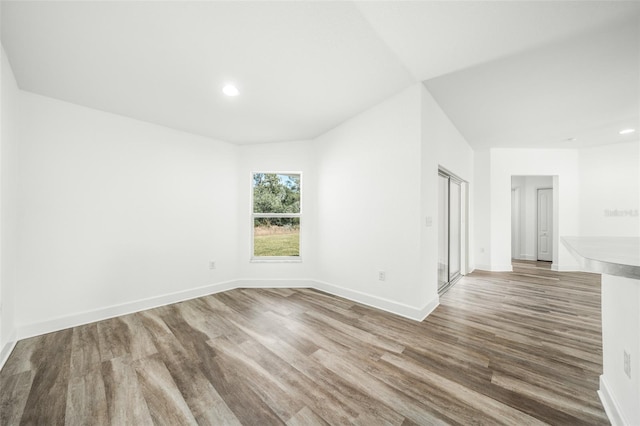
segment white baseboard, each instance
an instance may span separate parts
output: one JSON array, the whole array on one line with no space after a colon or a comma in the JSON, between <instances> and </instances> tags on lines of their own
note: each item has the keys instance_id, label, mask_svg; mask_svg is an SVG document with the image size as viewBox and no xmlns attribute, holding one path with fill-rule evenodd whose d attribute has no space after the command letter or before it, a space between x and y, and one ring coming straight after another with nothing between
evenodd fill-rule
<instances>
[{"instance_id":1,"label":"white baseboard","mask_svg":"<svg viewBox=\"0 0 640 426\"><path fill-rule=\"evenodd\" d=\"M580 271L580 269L576 269L576 267L575 266L561 265L554 263L551 266L551 270L561 272L573 272Z\"/></svg>"},{"instance_id":2,"label":"white baseboard","mask_svg":"<svg viewBox=\"0 0 640 426\"><path fill-rule=\"evenodd\" d=\"M425 305L420 311L420 313L417 320L421 322L422 321L428 317L439 305L439 296L437 296L437 297Z\"/></svg>"},{"instance_id":3,"label":"white baseboard","mask_svg":"<svg viewBox=\"0 0 640 426\"><path fill-rule=\"evenodd\" d=\"M629 425L624 416L619 406L609 388L603 375L600 375L600 387L598 394L602 403L609 420L613 426L620 426Z\"/></svg>"},{"instance_id":4,"label":"white baseboard","mask_svg":"<svg viewBox=\"0 0 640 426\"><path fill-rule=\"evenodd\" d=\"M476 264L475 266L475 270L487 271L491 271L491 267L490 265L480 264Z\"/></svg>"},{"instance_id":5,"label":"white baseboard","mask_svg":"<svg viewBox=\"0 0 640 426\"><path fill-rule=\"evenodd\" d=\"M492 271L495 272L512 272L513 270L513 268L511 264L506 264L504 265L493 265L492 267Z\"/></svg>"},{"instance_id":6,"label":"white baseboard","mask_svg":"<svg viewBox=\"0 0 640 426\"><path fill-rule=\"evenodd\" d=\"M438 296L421 308L414 307L323 282L307 279L276 279L272 280L248 279L232 280L182 291L84 312L63 316L45 321L28 324L18 325L14 334L14 341L36 336L106 319L142 311L183 301L238 288L313 288L401 316L417 321L421 321L437 307L439 303ZM4 356L5 347L1 355Z\"/></svg>"},{"instance_id":7,"label":"white baseboard","mask_svg":"<svg viewBox=\"0 0 640 426\"><path fill-rule=\"evenodd\" d=\"M17 343L17 339L15 329L11 334L7 343L2 348L0 352L0 371L3 367L15 347Z\"/></svg>"},{"instance_id":8,"label":"white baseboard","mask_svg":"<svg viewBox=\"0 0 640 426\"><path fill-rule=\"evenodd\" d=\"M241 279L237 280L234 280L234 284L235 288L314 288L316 282L314 280L306 279Z\"/></svg>"},{"instance_id":9,"label":"white baseboard","mask_svg":"<svg viewBox=\"0 0 640 426\"><path fill-rule=\"evenodd\" d=\"M484 271L493 272L512 272L513 270L512 265L510 264L508 265L476 265L475 269Z\"/></svg>"},{"instance_id":10,"label":"white baseboard","mask_svg":"<svg viewBox=\"0 0 640 426\"><path fill-rule=\"evenodd\" d=\"M207 295L229 290L236 288L235 281L228 281L205 286L126 303L64 316L45 321L17 326L17 335L18 339L23 339L69 328L114 317L142 311Z\"/></svg>"},{"instance_id":11,"label":"white baseboard","mask_svg":"<svg viewBox=\"0 0 640 426\"><path fill-rule=\"evenodd\" d=\"M437 307L439 303L439 298L437 297L421 308L414 307L357 291L349 289L321 281L315 281L315 289L350 300L404 317L410 319L417 321L421 321Z\"/></svg>"},{"instance_id":12,"label":"white baseboard","mask_svg":"<svg viewBox=\"0 0 640 426\"><path fill-rule=\"evenodd\" d=\"M520 254L514 257L516 258L514 259L521 260L535 261L537 260L537 256L530 255L524 254Z\"/></svg>"}]
</instances>

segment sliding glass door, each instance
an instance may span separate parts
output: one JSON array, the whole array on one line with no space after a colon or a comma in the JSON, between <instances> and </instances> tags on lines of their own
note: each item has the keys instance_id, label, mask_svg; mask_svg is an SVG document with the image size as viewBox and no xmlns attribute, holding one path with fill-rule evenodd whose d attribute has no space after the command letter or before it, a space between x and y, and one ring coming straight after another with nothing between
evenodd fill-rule
<instances>
[{"instance_id":1,"label":"sliding glass door","mask_svg":"<svg viewBox=\"0 0 640 426\"><path fill-rule=\"evenodd\" d=\"M461 204L461 181L453 176L441 171L439 173L439 194L438 198L439 208L439 243L438 266L438 290L439 294L443 293L460 277L461 269L461 240L462 230L461 221L462 217Z\"/></svg>"},{"instance_id":2,"label":"sliding glass door","mask_svg":"<svg viewBox=\"0 0 640 426\"><path fill-rule=\"evenodd\" d=\"M451 281L459 276L461 263L460 262L461 252L460 248L461 228L461 186L460 182L455 181L450 178L449 181L449 189L450 193L449 202L450 207L449 210L449 262L450 266L449 277L449 281Z\"/></svg>"},{"instance_id":3,"label":"sliding glass door","mask_svg":"<svg viewBox=\"0 0 640 426\"><path fill-rule=\"evenodd\" d=\"M438 290L439 292L446 286L449 281L449 240L448 236L449 202L449 182L448 177L439 174L439 196L438 200L439 212L439 220L438 227L439 239L438 262Z\"/></svg>"}]
</instances>

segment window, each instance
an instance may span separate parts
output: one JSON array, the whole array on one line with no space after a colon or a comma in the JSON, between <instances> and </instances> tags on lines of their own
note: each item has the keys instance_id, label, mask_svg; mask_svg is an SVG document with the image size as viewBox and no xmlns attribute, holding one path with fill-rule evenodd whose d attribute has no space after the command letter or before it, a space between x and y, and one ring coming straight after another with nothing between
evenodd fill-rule
<instances>
[{"instance_id":1,"label":"window","mask_svg":"<svg viewBox=\"0 0 640 426\"><path fill-rule=\"evenodd\" d=\"M301 173L276 173L255 172L252 177L252 224L253 228L252 241L252 259L257 260L300 260L301 191Z\"/></svg>"}]
</instances>

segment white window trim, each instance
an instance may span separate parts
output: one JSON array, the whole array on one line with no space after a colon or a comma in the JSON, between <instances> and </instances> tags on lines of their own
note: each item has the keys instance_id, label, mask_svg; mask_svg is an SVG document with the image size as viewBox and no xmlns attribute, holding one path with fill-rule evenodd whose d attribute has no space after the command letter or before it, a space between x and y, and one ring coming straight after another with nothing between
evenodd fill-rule
<instances>
[{"instance_id":1,"label":"white window trim","mask_svg":"<svg viewBox=\"0 0 640 426\"><path fill-rule=\"evenodd\" d=\"M302 230L303 205L303 195L304 191L303 174L301 171L252 171L250 175L250 252L250 263L302 263L302 231L299 236L299 256L254 256L254 219L264 217L299 218L300 226L300 230ZM300 175L300 212L296 214L288 213L284 214L268 213L254 213L253 194L253 185L254 175L258 173L265 174L294 175Z\"/></svg>"}]
</instances>

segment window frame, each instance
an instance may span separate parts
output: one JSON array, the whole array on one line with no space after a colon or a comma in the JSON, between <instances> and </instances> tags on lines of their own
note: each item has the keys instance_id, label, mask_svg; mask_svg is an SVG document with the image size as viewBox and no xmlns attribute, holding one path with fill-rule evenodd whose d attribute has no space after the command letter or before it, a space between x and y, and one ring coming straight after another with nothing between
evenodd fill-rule
<instances>
[{"instance_id":1,"label":"window frame","mask_svg":"<svg viewBox=\"0 0 640 426\"><path fill-rule=\"evenodd\" d=\"M252 171L250 174L250 250L250 263L302 263L302 237L303 197L304 190L303 175L302 171ZM257 174L295 175L299 175L300 199L300 209L299 213L254 213L254 176ZM298 218L300 230L299 237L299 249L298 256L255 256L255 245L254 241L255 233L255 218Z\"/></svg>"}]
</instances>

